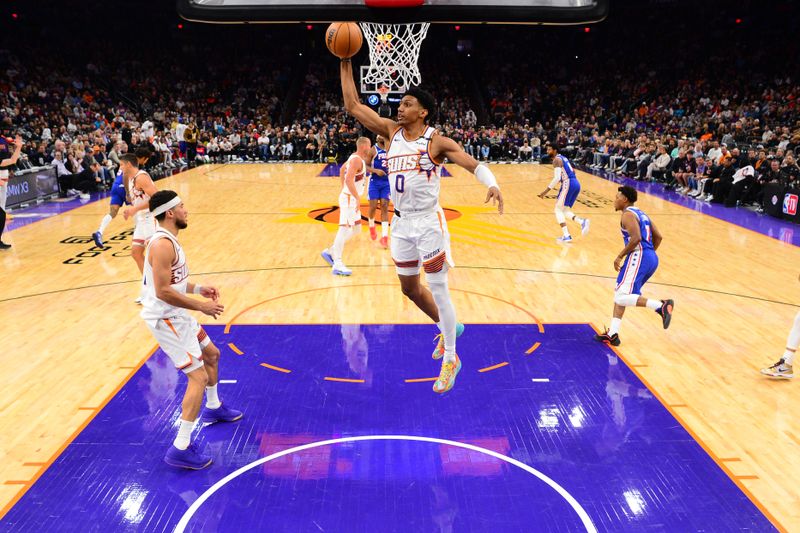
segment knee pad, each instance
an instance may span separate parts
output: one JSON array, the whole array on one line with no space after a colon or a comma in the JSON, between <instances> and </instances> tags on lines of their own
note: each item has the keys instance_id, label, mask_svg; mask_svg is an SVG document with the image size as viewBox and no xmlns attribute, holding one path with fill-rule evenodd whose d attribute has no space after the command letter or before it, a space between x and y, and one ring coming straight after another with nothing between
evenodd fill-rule
<instances>
[{"instance_id":1,"label":"knee pad","mask_svg":"<svg viewBox=\"0 0 800 533\"><path fill-rule=\"evenodd\" d=\"M615 304L622 306L635 306L638 300L639 295L635 294L628 294L617 291L615 294L614 300Z\"/></svg>"},{"instance_id":2,"label":"knee pad","mask_svg":"<svg viewBox=\"0 0 800 533\"><path fill-rule=\"evenodd\" d=\"M554 209L555 216L559 224L561 224L566 223L566 219L564 214L564 210L563 206L556 205L555 210Z\"/></svg>"}]
</instances>

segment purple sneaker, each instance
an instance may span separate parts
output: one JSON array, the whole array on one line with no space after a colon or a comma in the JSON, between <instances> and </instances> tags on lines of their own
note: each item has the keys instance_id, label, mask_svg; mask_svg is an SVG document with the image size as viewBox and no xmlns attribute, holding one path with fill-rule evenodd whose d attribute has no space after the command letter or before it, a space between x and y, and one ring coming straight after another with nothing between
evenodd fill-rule
<instances>
[{"instance_id":1,"label":"purple sneaker","mask_svg":"<svg viewBox=\"0 0 800 533\"><path fill-rule=\"evenodd\" d=\"M175 467L195 470L199 470L208 467L212 462L212 457L203 455L198 452L196 446L192 443L184 450L180 450L173 445L169 449L164 457L164 462L171 466Z\"/></svg>"},{"instance_id":2,"label":"purple sneaker","mask_svg":"<svg viewBox=\"0 0 800 533\"><path fill-rule=\"evenodd\" d=\"M207 407L204 407L201 418L203 424L212 424L218 422L232 422L240 419L244 416L242 412L228 407L223 403L218 409L211 409Z\"/></svg>"}]
</instances>

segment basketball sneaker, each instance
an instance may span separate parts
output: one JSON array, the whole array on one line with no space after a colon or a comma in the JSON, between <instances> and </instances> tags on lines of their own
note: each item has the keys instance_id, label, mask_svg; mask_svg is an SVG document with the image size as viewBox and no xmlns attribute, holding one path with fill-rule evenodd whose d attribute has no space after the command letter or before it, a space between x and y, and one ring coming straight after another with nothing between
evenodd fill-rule
<instances>
[{"instance_id":1,"label":"basketball sneaker","mask_svg":"<svg viewBox=\"0 0 800 533\"><path fill-rule=\"evenodd\" d=\"M105 247L102 238L102 234L98 231L99 232L94 232L92 235L94 242L95 243L97 247L101 248Z\"/></svg>"},{"instance_id":2,"label":"basketball sneaker","mask_svg":"<svg viewBox=\"0 0 800 533\"><path fill-rule=\"evenodd\" d=\"M381 237L380 242L379 240L381 246L385 249L388 248L388 237L384 236L385 237Z\"/></svg>"},{"instance_id":3,"label":"basketball sneaker","mask_svg":"<svg viewBox=\"0 0 800 533\"><path fill-rule=\"evenodd\" d=\"M662 318L663 328L666 329L669 327L674 307L674 301L670 299L666 300L662 300L662 307L656 311Z\"/></svg>"},{"instance_id":4,"label":"basketball sneaker","mask_svg":"<svg viewBox=\"0 0 800 533\"><path fill-rule=\"evenodd\" d=\"M621 342L617 333L613 334L614 335L609 335L608 330L604 330L606 331L601 334L595 334L594 338L596 341L605 342L613 346L620 346Z\"/></svg>"},{"instance_id":5,"label":"basketball sneaker","mask_svg":"<svg viewBox=\"0 0 800 533\"><path fill-rule=\"evenodd\" d=\"M352 275L352 270L347 267L343 264L339 264L332 267L332 274L340 276L348 276Z\"/></svg>"},{"instance_id":6,"label":"basketball sneaker","mask_svg":"<svg viewBox=\"0 0 800 533\"><path fill-rule=\"evenodd\" d=\"M321 256L330 266L334 266L334 261L330 252L328 249L326 249L322 251Z\"/></svg>"},{"instance_id":7,"label":"basketball sneaker","mask_svg":"<svg viewBox=\"0 0 800 533\"><path fill-rule=\"evenodd\" d=\"M586 235L589 231L590 227L590 220L588 219L583 219L583 220L580 225L581 225L581 233L582 235Z\"/></svg>"},{"instance_id":8,"label":"basketball sneaker","mask_svg":"<svg viewBox=\"0 0 800 533\"><path fill-rule=\"evenodd\" d=\"M443 334L440 333L433 338L437 341L437 345L432 354L432 358L437 360L443 358L445 351L445 347ZM460 337L463 333L465 328L464 324L457 322L456 329L456 338Z\"/></svg>"},{"instance_id":9,"label":"basketball sneaker","mask_svg":"<svg viewBox=\"0 0 800 533\"><path fill-rule=\"evenodd\" d=\"M205 406L202 412L202 422L205 424L212 424L218 422L232 422L240 419L244 416L242 412L228 407L222 403L219 408L213 409L206 407Z\"/></svg>"},{"instance_id":10,"label":"basketball sneaker","mask_svg":"<svg viewBox=\"0 0 800 533\"><path fill-rule=\"evenodd\" d=\"M563 244L570 243L574 240L572 238L569 234L568 236L562 236L556 239L557 243Z\"/></svg>"},{"instance_id":11,"label":"basketball sneaker","mask_svg":"<svg viewBox=\"0 0 800 533\"><path fill-rule=\"evenodd\" d=\"M776 378L787 379L793 379L793 369L792 365L787 365L782 357L778 362L771 366L767 368L761 369L761 373L768 376Z\"/></svg>"},{"instance_id":12,"label":"basketball sneaker","mask_svg":"<svg viewBox=\"0 0 800 533\"><path fill-rule=\"evenodd\" d=\"M457 376L461 369L462 365L459 357L456 354L455 358L455 362L443 362L439 376L434 383L433 388L434 392L441 394L447 392L453 388Z\"/></svg>"},{"instance_id":13,"label":"basketball sneaker","mask_svg":"<svg viewBox=\"0 0 800 533\"><path fill-rule=\"evenodd\" d=\"M199 470L208 467L212 462L212 458L198 452L196 446L192 443L184 450L180 450L173 445L169 449L164 457L164 462L173 467L183 468L195 470Z\"/></svg>"},{"instance_id":14,"label":"basketball sneaker","mask_svg":"<svg viewBox=\"0 0 800 533\"><path fill-rule=\"evenodd\" d=\"M374 226L370 226L369 228L370 236L371 240L376 240L377 238L377 234L376 227Z\"/></svg>"}]
</instances>

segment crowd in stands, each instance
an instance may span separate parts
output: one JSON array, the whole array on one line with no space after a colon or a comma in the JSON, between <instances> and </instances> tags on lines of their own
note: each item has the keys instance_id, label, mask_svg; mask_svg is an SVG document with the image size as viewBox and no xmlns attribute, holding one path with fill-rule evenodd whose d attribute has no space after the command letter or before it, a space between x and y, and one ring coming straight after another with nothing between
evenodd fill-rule
<instances>
[{"instance_id":1,"label":"crowd in stands","mask_svg":"<svg viewBox=\"0 0 800 533\"><path fill-rule=\"evenodd\" d=\"M607 43L579 43L554 40L536 44L536 53L518 53L525 37L497 39L491 32L474 32L469 54L448 44L446 34L422 53L420 65L425 87L435 95L439 104L432 122L478 160L504 162L542 161L547 142L589 169L642 180L661 180L684 195L728 205L759 204L764 183L775 182L796 187L800 172L794 152L800 143L799 85L791 78L792 71L767 59L768 47L737 57L734 66L725 47L706 50L707 40L687 40L678 24L670 35L684 53L664 62L653 62L652 44L618 53ZM348 155L362 129L342 108L337 63L325 50L295 39L276 39L266 54L238 43L218 43L200 39L185 41L176 53L155 57L114 47L70 61L47 53L47 48L19 51L0 49L0 127L5 138L21 133L26 141L20 166L56 165L65 191L90 192L110 185L121 153L146 144L152 153L150 167L165 170L204 162L259 161L339 161ZM566 49L581 49L581 57Z\"/></svg>"}]
</instances>

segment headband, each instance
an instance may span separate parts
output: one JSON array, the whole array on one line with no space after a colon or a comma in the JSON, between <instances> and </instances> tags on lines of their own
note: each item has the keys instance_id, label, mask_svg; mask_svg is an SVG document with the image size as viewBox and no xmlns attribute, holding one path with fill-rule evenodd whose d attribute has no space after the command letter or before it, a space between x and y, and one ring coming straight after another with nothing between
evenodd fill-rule
<instances>
[{"instance_id":1,"label":"headband","mask_svg":"<svg viewBox=\"0 0 800 533\"><path fill-rule=\"evenodd\" d=\"M159 206L155 209L151 210L151 214L155 217L160 215L173 208L180 204L182 201L179 196L177 196L165 204Z\"/></svg>"}]
</instances>

